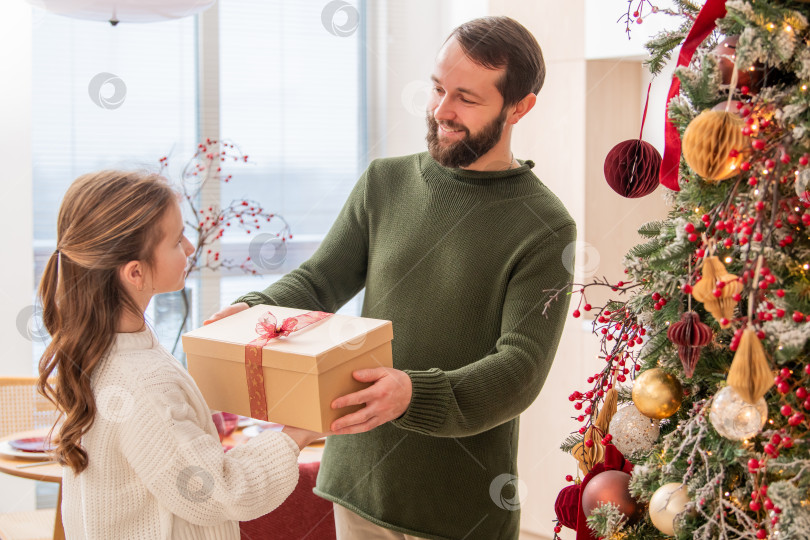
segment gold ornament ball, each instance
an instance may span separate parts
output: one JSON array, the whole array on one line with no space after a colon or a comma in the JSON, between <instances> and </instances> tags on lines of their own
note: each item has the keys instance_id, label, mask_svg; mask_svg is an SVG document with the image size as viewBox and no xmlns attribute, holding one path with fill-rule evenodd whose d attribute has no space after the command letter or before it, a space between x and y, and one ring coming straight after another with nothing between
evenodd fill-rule
<instances>
[{"instance_id":1,"label":"gold ornament ball","mask_svg":"<svg viewBox=\"0 0 810 540\"><path fill-rule=\"evenodd\" d=\"M666 484L658 488L653 495L649 504L649 514L652 522L655 527L664 534L671 535L675 535L674 524L675 517L684 510L686 506L690 501L685 485L676 482Z\"/></svg>"},{"instance_id":2,"label":"gold ornament ball","mask_svg":"<svg viewBox=\"0 0 810 540\"><path fill-rule=\"evenodd\" d=\"M672 416L680 407L683 397L683 389L676 377L657 367L644 372L636 378L632 391L632 400L640 412L649 418L662 419Z\"/></svg>"},{"instance_id":3,"label":"gold ornament ball","mask_svg":"<svg viewBox=\"0 0 810 540\"><path fill-rule=\"evenodd\" d=\"M706 110L691 121L684 133L682 144L683 156L690 168L707 181L719 181L727 179L739 173L739 167L744 158L744 154L747 149L746 138L742 133L744 122L740 116L734 113L721 111ZM733 158L730 154L735 149L737 153Z\"/></svg>"}]
</instances>

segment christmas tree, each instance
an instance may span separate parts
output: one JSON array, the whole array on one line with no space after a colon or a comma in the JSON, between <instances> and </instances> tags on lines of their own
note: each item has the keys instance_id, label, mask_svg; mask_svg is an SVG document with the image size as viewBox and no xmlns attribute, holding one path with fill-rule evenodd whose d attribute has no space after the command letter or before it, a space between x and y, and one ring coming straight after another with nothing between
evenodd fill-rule
<instances>
[{"instance_id":1,"label":"christmas tree","mask_svg":"<svg viewBox=\"0 0 810 540\"><path fill-rule=\"evenodd\" d=\"M647 0L628 2L627 27L654 13L675 16L679 26L648 42L650 72L658 74L670 58L678 60L667 109L668 123L664 158L644 141L624 141L606 158L607 181L621 196L644 196L660 182L671 208L665 219L644 225L639 232L647 241L634 247L625 258L626 281L574 284L575 318L587 311L594 316L594 333L600 338L604 368L569 396L578 428L562 445L579 463L556 502L560 524L576 530L576 538L810 539L810 240L810 3L783 0L675 1L672 9L658 10ZM603 306L588 305L587 294L594 287L610 287L615 298Z\"/></svg>"}]
</instances>

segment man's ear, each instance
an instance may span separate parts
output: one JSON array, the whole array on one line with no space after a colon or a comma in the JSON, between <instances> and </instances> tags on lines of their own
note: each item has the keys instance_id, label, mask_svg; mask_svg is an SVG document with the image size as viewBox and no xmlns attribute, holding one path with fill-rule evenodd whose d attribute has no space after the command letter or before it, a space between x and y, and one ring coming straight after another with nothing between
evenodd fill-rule
<instances>
[{"instance_id":1,"label":"man's ear","mask_svg":"<svg viewBox=\"0 0 810 540\"><path fill-rule=\"evenodd\" d=\"M515 124L534 107L537 97L535 93L529 93L516 104L512 108L511 112L507 118L507 123L511 124Z\"/></svg>"},{"instance_id":2,"label":"man's ear","mask_svg":"<svg viewBox=\"0 0 810 540\"><path fill-rule=\"evenodd\" d=\"M119 277L123 283L133 286L136 290L141 291L144 289L145 283L144 267L140 261L131 261L119 268Z\"/></svg>"}]
</instances>

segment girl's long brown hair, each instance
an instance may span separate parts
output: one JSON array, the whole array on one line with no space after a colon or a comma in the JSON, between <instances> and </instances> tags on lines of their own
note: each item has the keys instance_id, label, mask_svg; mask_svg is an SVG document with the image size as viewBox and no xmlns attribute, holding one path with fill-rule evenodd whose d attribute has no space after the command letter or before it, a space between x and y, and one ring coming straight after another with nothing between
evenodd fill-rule
<instances>
[{"instance_id":1,"label":"girl's long brown hair","mask_svg":"<svg viewBox=\"0 0 810 540\"><path fill-rule=\"evenodd\" d=\"M52 339L40 360L38 390L59 407L61 424L55 437L55 452L57 461L79 473L88 466L88 454L81 445L81 438L91 427L95 419L96 405L90 383L92 374L113 344L118 324L126 310L142 318L142 310L124 288L119 277L119 269L130 261L137 260L152 268L154 249L161 239L160 220L175 198L175 193L160 175L139 172L101 171L78 177L69 188L60 207L57 225L57 249L47 262L38 291L43 311L43 322ZM55 373L55 383L52 388L47 381Z\"/></svg>"}]
</instances>

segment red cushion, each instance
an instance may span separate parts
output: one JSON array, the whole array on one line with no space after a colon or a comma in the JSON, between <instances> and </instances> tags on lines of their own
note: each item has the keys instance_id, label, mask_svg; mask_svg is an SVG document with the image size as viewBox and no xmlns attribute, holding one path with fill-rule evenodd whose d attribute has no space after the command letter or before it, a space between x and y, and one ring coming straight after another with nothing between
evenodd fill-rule
<instances>
[{"instance_id":1,"label":"red cushion","mask_svg":"<svg viewBox=\"0 0 810 540\"><path fill-rule=\"evenodd\" d=\"M275 539L282 540L332 540L336 539L333 509L333 503L317 496L313 492L319 467L319 462L299 464L299 482L292 494L275 510L254 520L240 523L241 540Z\"/></svg>"}]
</instances>

